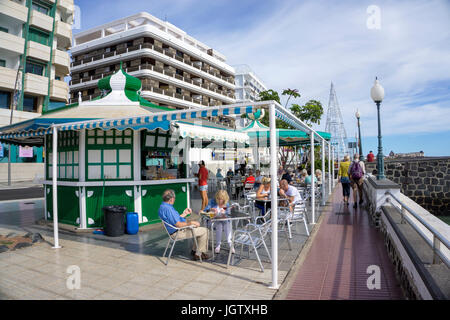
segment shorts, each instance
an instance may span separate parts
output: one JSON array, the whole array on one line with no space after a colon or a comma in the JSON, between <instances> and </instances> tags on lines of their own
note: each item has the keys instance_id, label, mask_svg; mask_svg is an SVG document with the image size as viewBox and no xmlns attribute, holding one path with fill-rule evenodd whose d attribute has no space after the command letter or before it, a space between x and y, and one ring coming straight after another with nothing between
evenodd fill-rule
<instances>
[{"instance_id":1,"label":"shorts","mask_svg":"<svg viewBox=\"0 0 450 320\"><path fill-rule=\"evenodd\" d=\"M204 186L199 186L199 191L208 191L208 185L202 185Z\"/></svg>"},{"instance_id":2,"label":"shorts","mask_svg":"<svg viewBox=\"0 0 450 320\"><path fill-rule=\"evenodd\" d=\"M357 181L356 181L352 179L351 178L350 183L353 189L355 186L356 183L358 187L361 187L363 183L364 179L363 177L361 178Z\"/></svg>"}]
</instances>

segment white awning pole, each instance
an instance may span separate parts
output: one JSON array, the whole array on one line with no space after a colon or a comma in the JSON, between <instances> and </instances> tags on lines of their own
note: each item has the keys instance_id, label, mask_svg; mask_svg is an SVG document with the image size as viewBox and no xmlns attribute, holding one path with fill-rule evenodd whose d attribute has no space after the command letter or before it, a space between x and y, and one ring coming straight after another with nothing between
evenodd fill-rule
<instances>
[{"instance_id":1,"label":"white awning pole","mask_svg":"<svg viewBox=\"0 0 450 320\"><path fill-rule=\"evenodd\" d=\"M53 129L52 158L52 170L53 174L52 177L53 199L53 214L54 236L54 244L53 248L55 249L62 248L59 246L58 223L58 212L57 189L57 178L58 166L57 162L58 144L58 136L57 127L54 126Z\"/></svg>"},{"instance_id":2,"label":"white awning pole","mask_svg":"<svg viewBox=\"0 0 450 320\"><path fill-rule=\"evenodd\" d=\"M333 188L334 186L334 178L335 172L334 165L335 165L334 161L334 157L335 151L333 146L332 148L332 176Z\"/></svg>"},{"instance_id":3,"label":"white awning pole","mask_svg":"<svg viewBox=\"0 0 450 320\"><path fill-rule=\"evenodd\" d=\"M325 164L325 141L326 140L322 139L322 146L321 144L322 150L321 154L322 156L322 182L321 186L322 200L322 205L326 204L325 203Z\"/></svg>"},{"instance_id":4,"label":"white awning pole","mask_svg":"<svg viewBox=\"0 0 450 320\"><path fill-rule=\"evenodd\" d=\"M329 195L331 195L332 189L332 184L331 167L331 144L329 141L328 146L328 166L329 184Z\"/></svg>"},{"instance_id":5,"label":"white awning pole","mask_svg":"<svg viewBox=\"0 0 450 320\"><path fill-rule=\"evenodd\" d=\"M271 239L272 243L272 284L269 288L275 289L279 289L278 282L278 214L278 206L277 183L277 133L276 129L275 106L274 104L270 104L269 109L270 140L270 166L271 188L271 196L272 200L271 204L272 228L272 235Z\"/></svg>"},{"instance_id":6,"label":"white awning pole","mask_svg":"<svg viewBox=\"0 0 450 320\"><path fill-rule=\"evenodd\" d=\"M315 175L314 156L314 134L311 130L310 132L310 136L311 154L310 158L311 170L310 177L311 175L311 184L310 182L311 190L311 205L312 219L311 223L315 225L315 184L314 179Z\"/></svg>"}]
</instances>

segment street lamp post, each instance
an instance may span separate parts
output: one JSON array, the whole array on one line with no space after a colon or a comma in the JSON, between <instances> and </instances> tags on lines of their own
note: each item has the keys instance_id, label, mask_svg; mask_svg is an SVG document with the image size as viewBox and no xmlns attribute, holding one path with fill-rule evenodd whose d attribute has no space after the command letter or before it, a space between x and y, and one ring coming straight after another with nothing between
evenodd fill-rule
<instances>
[{"instance_id":1,"label":"street lamp post","mask_svg":"<svg viewBox=\"0 0 450 320\"><path fill-rule=\"evenodd\" d=\"M358 143L360 159L362 161L364 161L364 158L362 148L361 134L360 127L360 114L358 110L357 111L355 115L357 119L358 129L358 135L359 135L358 139L359 143Z\"/></svg>"},{"instance_id":2,"label":"street lamp post","mask_svg":"<svg viewBox=\"0 0 450 320\"><path fill-rule=\"evenodd\" d=\"M384 170L384 158L382 150L382 138L381 134L380 111L380 105L384 97L384 88L380 84L376 77L374 85L371 89L371 97L377 106L378 124L378 144L377 165L377 169L378 173L377 176L377 180L385 179Z\"/></svg>"}]
</instances>

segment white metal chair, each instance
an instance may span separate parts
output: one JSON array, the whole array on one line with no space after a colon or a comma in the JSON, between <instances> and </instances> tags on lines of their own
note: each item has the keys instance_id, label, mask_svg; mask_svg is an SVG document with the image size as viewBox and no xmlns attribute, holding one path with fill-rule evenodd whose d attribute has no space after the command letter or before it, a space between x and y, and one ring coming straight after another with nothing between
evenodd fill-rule
<instances>
[{"instance_id":1,"label":"white metal chair","mask_svg":"<svg viewBox=\"0 0 450 320\"><path fill-rule=\"evenodd\" d=\"M250 256L250 250L253 249L255 253L262 272L264 272L264 268L258 253L258 248L264 246L269 258L271 263L271 257L268 249L264 239L271 228L271 222L273 221L269 220L260 225L256 227L252 224L248 224L245 229L235 230L233 234L232 241L232 247L235 247L235 244L241 245L241 248L239 256L242 257L242 251L244 245L248 247L249 258ZM230 250L227 263L227 267L229 266L231 259L232 251Z\"/></svg>"},{"instance_id":2,"label":"white metal chair","mask_svg":"<svg viewBox=\"0 0 450 320\"><path fill-rule=\"evenodd\" d=\"M306 205L305 201L301 200L295 203L294 206L293 211L290 211L289 207L281 207L279 215L280 217L280 221L282 224L281 228L287 227L288 231L289 238L292 239L291 223L299 222L303 222L308 236L310 235L307 223L306 209Z\"/></svg>"},{"instance_id":3,"label":"white metal chair","mask_svg":"<svg viewBox=\"0 0 450 320\"><path fill-rule=\"evenodd\" d=\"M178 231L186 229L190 229L192 233L192 236L194 240L197 249L198 245L197 240L193 231L194 226L191 225L186 227L178 228L164 221L162 221L165 229L169 238L166 248L163 255L163 259L165 256L170 243L173 242L166 262L166 266L168 265L170 258L174 248L175 244L178 240L178 235L179 235ZM171 237L173 236L169 232L167 228L167 226L176 229L175 235L175 239ZM191 238L185 238L180 240L188 240ZM202 259L200 255L200 262L202 262Z\"/></svg>"}]
</instances>

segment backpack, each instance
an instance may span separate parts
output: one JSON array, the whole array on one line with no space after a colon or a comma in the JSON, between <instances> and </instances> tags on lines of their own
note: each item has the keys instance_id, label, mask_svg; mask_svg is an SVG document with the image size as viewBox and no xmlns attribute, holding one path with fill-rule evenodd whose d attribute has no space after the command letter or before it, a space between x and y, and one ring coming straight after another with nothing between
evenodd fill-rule
<instances>
[{"instance_id":1,"label":"backpack","mask_svg":"<svg viewBox=\"0 0 450 320\"><path fill-rule=\"evenodd\" d=\"M359 162L353 162L351 166L350 173L351 178L354 180L358 180L362 178L363 176L363 171L361 166L360 166Z\"/></svg>"}]
</instances>

